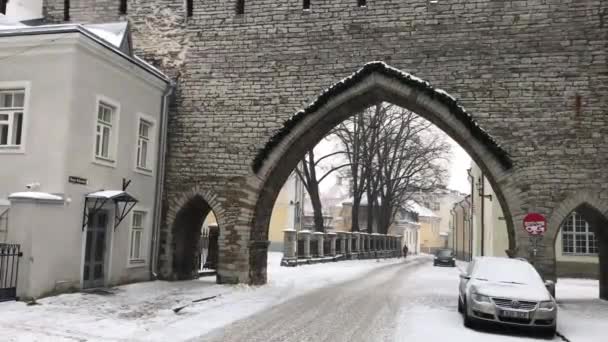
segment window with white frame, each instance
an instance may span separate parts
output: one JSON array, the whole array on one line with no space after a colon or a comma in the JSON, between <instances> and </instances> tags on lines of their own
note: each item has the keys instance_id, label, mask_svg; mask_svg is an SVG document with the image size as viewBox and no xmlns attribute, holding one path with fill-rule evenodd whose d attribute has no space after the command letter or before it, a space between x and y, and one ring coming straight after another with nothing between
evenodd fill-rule
<instances>
[{"instance_id":1,"label":"window with white frame","mask_svg":"<svg viewBox=\"0 0 608 342\"><path fill-rule=\"evenodd\" d=\"M562 232L562 253L565 254L592 255L597 255L598 252L597 241L593 232L588 223L579 215L575 212L572 212L563 223L561 228Z\"/></svg>"},{"instance_id":2,"label":"window with white frame","mask_svg":"<svg viewBox=\"0 0 608 342\"><path fill-rule=\"evenodd\" d=\"M22 145L24 111L25 91L24 89L8 89L4 90L0 89L0 148L5 148L18 147Z\"/></svg>"},{"instance_id":3,"label":"window with white frame","mask_svg":"<svg viewBox=\"0 0 608 342\"><path fill-rule=\"evenodd\" d=\"M146 170L147 171L151 171L151 153L152 143L153 123L149 121L144 119L139 119L138 131L137 156L136 165L138 169Z\"/></svg>"},{"instance_id":4,"label":"window with white frame","mask_svg":"<svg viewBox=\"0 0 608 342\"><path fill-rule=\"evenodd\" d=\"M146 212L134 210L132 216L131 233L130 242L131 240L129 258L131 263L144 263L144 254L145 252L143 248L144 230L146 218Z\"/></svg>"},{"instance_id":5,"label":"window with white frame","mask_svg":"<svg viewBox=\"0 0 608 342\"><path fill-rule=\"evenodd\" d=\"M113 157L112 153L112 143L116 112L116 108L113 106L103 102L99 102L98 106L96 130L95 153L96 158L103 159L103 160L112 161Z\"/></svg>"}]
</instances>

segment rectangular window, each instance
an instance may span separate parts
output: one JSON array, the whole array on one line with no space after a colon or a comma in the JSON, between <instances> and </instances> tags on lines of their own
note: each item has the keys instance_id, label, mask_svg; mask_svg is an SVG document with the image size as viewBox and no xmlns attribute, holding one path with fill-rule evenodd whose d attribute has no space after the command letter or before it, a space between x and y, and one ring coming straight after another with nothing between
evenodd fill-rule
<instances>
[{"instance_id":1,"label":"rectangular window","mask_svg":"<svg viewBox=\"0 0 608 342\"><path fill-rule=\"evenodd\" d=\"M70 19L70 0L64 0L64 21L69 21Z\"/></svg>"},{"instance_id":2,"label":"rectangular window","mask_svg":"<svg viewBox=\"0 0 608 342\"><path fill-rule=\"evenodd\" d=\"M95 156L100 159L104 159L112 162L112 144L113 132L112 134L115 118L116 108L105 103L100 102L98 106L96 134Z\"/></svg>"},{"instance_id":3,"label":"rectangular window","mask_svg":"<svg viewBox=\"0 0 608 342\"><path fill-rule=\"evenodd\" d=\"M25 89L11 89L9 90L0 90L0 149L5 148L12 148L21 146L22 142L23 128L23 119L25 95Z\"/></svg>"},{"instance_id":4,"label":"rectangular window","mask_svg":"<svg viewBox=\"0 0 608 342\"><path fill-rule=\"evenodd\" d=\"M128 14L127 13L128 6L127 4L127 0L120 0L119 10L119 14L124 15Z\"/></svg>"},{"instance_id":5,"label":"rectangular window","mask_svg":"<svg viewBox=\"0 0 608 342\"><path fill-rule=\"evenodd\" d=\"M366 0L358 0L358 6L361 7L365 7L366 5Z\"/></svg>"},{"instance_id":6,"label":"rectangular window","mask_svg":"<svg viewBox=\"0 0 608 342\"><path fill-rule=\"evenodd\" d=\"M303 0L303 9L307 10L310 9L311 3L310 5L310 0Z\"/></svg>"},{"instance_id":7,"label":"rectangular window","mask_svg":"<svg viewBox=\"0 0 608 342\"><path fill-rule=\"evenodd\" d=\"M151 137L152 129L153 125L151 122L141 119L139 121L138 133L137 154L137 168L150 171L151 169L150 161Z\"/></svg>"},{"instance_id":8,"label":"rectangular window","mask_svg":"<svg viewBox=\"0 0 608 342\"><path fill-rule=\"evenodd\" d=\"M131 262L144 262L144 254L145 252L142 247L143 243L144 228L145 224L146 212L140 211L133 211L132 217L131 234L131 240L129 258Z\"/></svg>"},{"instance_id":9,"label":"rectangular window","mask_svg":"<svg viewBox=\"0 0 608 342\"><path fill-rule=\"evenodd\" d=\"M193 15L193 0L187 0L186 3L186 7L187 17L192 17Z\"/></svg>"},{"instance_id":10,"label":"rectangular window","mask_svg":"<svg viewBox=\"0 0 608 342\"><path fill-rule=\"evenodd\" d=\"M0 13L2 14L6 14L6 9L8 0L0 0Z\"/></svg>"},{"instance_id":11,"label":"rectangular window","mask_svg":"<svg viewBox=\"0 0 608 342\"><path fill-rule=\"evenodd\" d=\"M245 13L245 0L236 0L236 13L237 15L241 15Z\"/></svg>"}]
</instances>

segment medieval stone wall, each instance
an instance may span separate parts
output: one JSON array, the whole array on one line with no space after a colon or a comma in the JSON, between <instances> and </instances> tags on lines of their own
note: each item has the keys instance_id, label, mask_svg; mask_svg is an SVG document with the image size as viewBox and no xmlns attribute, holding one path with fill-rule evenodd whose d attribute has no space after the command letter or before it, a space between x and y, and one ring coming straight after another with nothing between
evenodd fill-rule
<instances>
[{"instance_id":1,"label":"medieval stone wall","mask_svg":"<svg viewBox=\"0 0 608 342\"><path fill-rule=\"evenodd\" d=\"M597 197L608 198L608 70L608 4L601 0L440 0L367 0L367 7L357 7L357 0L312 0L310 11L302 11L300 0L245 0L245 15L236 15L235 0L195 1L193 17L187 19L182 0L131 0L128 15L135 32L135 45L139 52L179 80L179 90L170 124L166 190L167 212L177 211L184 193L195 187L214 193L222 208L224 225L220 239L220 273L231 279L246 280L248 272L248 217L244 217L242 208L254 207L260 190L245 181L252 175L251 164L257 152L290 115L315 98L322 90L371 61L380 60L424 79L454 95L474 118L510 153L515 164L502 190L520 199L510 204L509 211L518 232L523 216L530 211L537 211L549 216L571 191L586 189L597 192ZM71 14L73 20L117 20L117 10L99 14L96 5ZM549 274L554 272L551 243L547 243L542 259ZM171 222L165 222L165 260L171 260ZM47 11L54 19L63 1L47 0ZM524 247L527 237L519 233L518 243ZM558 227L549 227L552 235Z\"/></svg>"}]
</instances>

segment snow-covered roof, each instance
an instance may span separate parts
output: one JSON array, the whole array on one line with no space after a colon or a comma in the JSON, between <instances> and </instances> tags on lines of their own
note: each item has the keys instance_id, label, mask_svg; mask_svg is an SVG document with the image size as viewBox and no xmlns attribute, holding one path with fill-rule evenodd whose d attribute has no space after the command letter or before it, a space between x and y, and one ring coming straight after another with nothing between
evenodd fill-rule
<instances>
[{"instance_id":1,"label":"snow-covered roof","mask_svg":"<svg viewBox=\"0 0 608 342\"><path fill-rule=\"evenodd\" d=\"M107 190L103 191L100 191L88 194L87 195L86 197L91 198L105 198L109 199L117 197L126 193L125 191L113 190Z\"/></svg>"},{"instance_id":2,"label":"snow-covered roof","mask_svg":"<svg viewBox=\"0 0 608 342\"><path fill-rule=\"evenodd\" d=\"M78 32L91 39L103 46L110 49L121 56L167 83L171 83L171 80L159 70L141 59L133 55L131 50L130 33L128 23L124 22L99 24L64 24L29 26L20 23L16 23L4 18L0 23L0 37L45 34L61 34L74 32Z\"/></svg>"},{"instance_id":3,"label":"snow-covered roof","mask_svg":"<svg viewBox=\"0 0 608 342\"><path fill-rule=\"evenodd\" d=\"M13 29L27 26L17 21L15 21L2 14L0 14L0 29Z\"/></svg>"},{"instance_id":4,"label":"snow-covered roof","mask_svg":"<svg viewBox=\"0 0 608 342\"><path fill-rule=\"evenodd\" d=\"M367 206L368 204L368 200L366 195L365 194L361 197L360 201L360 205L363 206ZM352 204L354 201L354 197L349 197L349 198L343 201L343 203L345 203ZM379 198L378 197L378 201L379 205L381 203L381 199Z\"/></svg>"},{"instance_id":5,"label":"snow-covered roof","mask_svg":"<svg viewBox=\"0 0 608 342\"><path fill-rule=\"evenodd\" d=\"M95 24L87 24L83 25L86 29L111 44L118 48L120 48L127 33L128 24L125 22L117 22L119 23Z\"/></svg>"},{"instance_id":6,"label":"snow-covered roof","mask_svg":"<svg viewBox=\"0 0 608 342\"><path fill-rule=\"evenodd\" d=\"M102 190L104 191L100 191L87 194L86 197L96 199L96 198L103 199L117 199L131 201L131 200L135 200L134 197L129 194L125 191L117 190Z\"/></svg>"},{"instance_id":7,"label":"snow-covered roof","mask_svg":"<svg viewBox=\"0 0 608 342\"><path fill-rule=\"evenodd\" d=\"M13 193L9 195L9 199L28 199L41 200L62 201L63 197L56 195L44 192L38 192L32 191L30 192L19 192Z\"/></svg>"},{"instance_id":8,"label":"snow-covered roof","mask_svg":"<svg viewBox=\"0 0 608 342\"><path fill-rule=\"evenodd\" d=\"M415 201L411 200L408 200L406 204L406 208L415 212L421 217L438 217L438 216L434 214L432 210L428 208L421 205Z\"/></svg>"}]
</instances>

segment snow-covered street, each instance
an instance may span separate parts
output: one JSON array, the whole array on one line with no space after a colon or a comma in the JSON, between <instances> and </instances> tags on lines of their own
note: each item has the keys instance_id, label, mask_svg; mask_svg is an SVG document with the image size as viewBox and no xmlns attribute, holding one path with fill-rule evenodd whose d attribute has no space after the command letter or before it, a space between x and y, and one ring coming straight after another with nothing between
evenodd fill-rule
<instances>
[{"instance_id":1,"label":"snow-covered street","mask_svg":"<svg viewBox=\"0 0 608 342\"><path fill-rule=\"evenodd\" d=\"M121 286L105 294L68 294L39 300L40 305L29 306L14 302L0 303L0 335L3 341L277 341L439 341L532 341L538 339L521 334L491 330L476 331L465 329L456 308L458 268L433 268L429 257L408 258L406 264L401 260L381 260L350 261L290 268L278 267L281 254L271 253L269 260L269 284L261 287L215 285L212 279L171 283L161 281ZM558 330L572 341L602 341L601 334L608 326L608 303L598 300L597 281L561 279L557 287L560 310ZM197 299L217 295L214 299L193 304L176 314L171 310Z\"/></svg>"}]
</instances>

